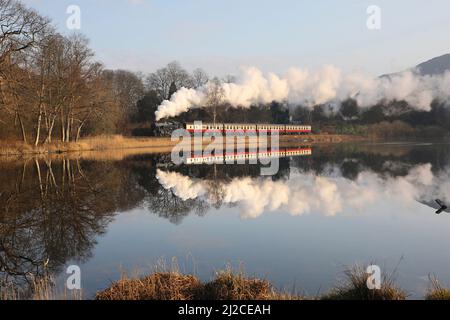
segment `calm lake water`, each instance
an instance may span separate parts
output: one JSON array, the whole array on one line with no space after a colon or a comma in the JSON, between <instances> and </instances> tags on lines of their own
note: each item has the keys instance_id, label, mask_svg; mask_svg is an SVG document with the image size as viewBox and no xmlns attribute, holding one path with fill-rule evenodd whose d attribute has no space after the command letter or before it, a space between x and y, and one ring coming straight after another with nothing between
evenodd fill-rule
<instances>
[{"instance_id":1,"label":"calm lake water","mask_svg":"<svg viewBox=\"0 0 450 320\"><path fill-rule=\"evenodd\" d=\"M260 175L261 165L170 165L169 155L134 155L113 161L114 155L94 154L80 159L59 157L50 160L0 161L0 277L25 287L31 276L49 273L62 280L67 266L74 264L81 266L84 298L92 298L95 293L121 277L122 272L147 274L164 260L169 267L176 257L180 271L195 274L208 281L216 270L225 268L229 264L237 268L243 268L248 275L266 278L278 288L310 295L326 292L342 274L347 265L377 263L384 272L393 273L398 284L414 298L422 298L428 286L428 274L434 274L445 284L450 284L450 213L435 214L437 198L450 204L450 147L445 144L417 143L391 143L387 144L350 144L313 147L311 155L282 158L278 174L270 177Z\"/></svg>"}]
</instances>

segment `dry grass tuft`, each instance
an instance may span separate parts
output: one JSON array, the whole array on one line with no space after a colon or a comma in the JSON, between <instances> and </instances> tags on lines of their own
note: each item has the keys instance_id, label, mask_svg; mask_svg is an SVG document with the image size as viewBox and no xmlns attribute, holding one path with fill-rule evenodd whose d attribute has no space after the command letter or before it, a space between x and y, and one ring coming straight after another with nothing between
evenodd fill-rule
<instances>
[{"instance_id":1,"label":"dry grass tuft","mask_svg":"<svg viewBox=\"0 0 450 320\"><path fill-rule=\"evenodd\" d=\"M156 273L138 280L124 279L120 280L104 291L97 293L96 300L193 300L197 295L202 285L196 277L188 275L183 275L173 272L169 272L167 273Z\"/></svg>"},{"instance_id":2,"label":"dry grass tuft","mask_svg":"<svg viewBox=\"0 0 450 320\"><path fill-rule=\"evenodd\" d=\"M363 267L359 266L355 266L344 271L344 279L326 295L321 298L324 300L405 300L407 296L405 292L398 288L395 284L392 276L382 275L381 286L380 290L372 290L368 288L367 283L368 275Z\"/></svg>"},{"instance_id":3,"label":"dry grass tuft","mask_svg":"<svg viewBox=\"0 0 450 320\"><path fill-rule=\"evenodd\" d=\"M450 289L443 287L435 276L430 276L430 287L427 292L425 298L427 300L450 300Z\"/></svg>"},{"instance_id":4,"label":"dry grass tuft","mask_svg":"<svg viewBox=\"0 0 450 320\"><path fill-rule=\"evenodd\" d=\"M218 272L214 280L204 285L203 295L202 299L211 300L267 300L274 297L274 292L271 285L267 280L254 279L249 279L244 277L243 273L234 274L230 268L225 271Z\"/></svg>"},{"instance_id":5,"label":"dry grass tuft","mask_svg":"<svg viewBox=\"0 0 450 320\"><path fill-rule=\"evenodd\" d=\"M175 271L163 273L159 272L140 279L123 279L115 283L109 288L96 294L96 300L295 300L302 299L301 297L285 294L277 293L269 282L265 280L246 278L242 273L234 274L231 269L217 273L213 281L204 284L196 277L189 275L183 275Z\"/></svg>"},{"instance_id":6,"label":"dry grass tuft","mask_svg":"<svg viewBox=\"0 0 450 320\"><path fill-rule=\"evenodd\" d=\"M67 289L58 290L54 280L50 276L45 276L40 278L32 280L29 287L19 287L13 283L2 281L0 281L0 300L38 300L42 301L57 300L79 300L83 299L81 290L68 291Z\"/></svg>"}]
</instances>

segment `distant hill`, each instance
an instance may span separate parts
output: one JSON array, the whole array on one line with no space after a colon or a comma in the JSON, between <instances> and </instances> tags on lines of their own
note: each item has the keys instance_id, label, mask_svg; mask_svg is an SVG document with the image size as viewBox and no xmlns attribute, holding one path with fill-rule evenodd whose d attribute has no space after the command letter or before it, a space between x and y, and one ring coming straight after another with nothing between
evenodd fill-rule
<instances>
[{"instance_id":1,"label":"distant hill","mask_svg":"<svg viewBox=\"0 0 450 320\"><path fill-rule=\"evenodd\" d=\"M413 72L423 76L428 75L439 75L445 73L446 71L450 71L450 54L446 54L441 56L433 58L405 71L413 71ZM398 73L388 74L382 75L381 78L386 77L391 77L403 73L398 71Z\"/></svg>"},{"instance_id":2,"label":"distant hill","mask_svg":"<svg viewBox=\"0 0 450 320\"><path fill-rule=\"evenodd\" d=\"M418 65L415 69L422 75L436 75L443 74L445 71L450 70L450 54L446 54L439 57L434 58Z\"/></svg>"}]
</instances>

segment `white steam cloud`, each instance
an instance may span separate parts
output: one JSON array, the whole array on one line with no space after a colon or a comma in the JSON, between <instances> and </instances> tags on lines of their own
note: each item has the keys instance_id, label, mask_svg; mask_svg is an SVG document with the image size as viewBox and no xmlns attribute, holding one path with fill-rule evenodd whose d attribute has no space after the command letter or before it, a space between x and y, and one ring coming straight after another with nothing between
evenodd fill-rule
<instances>
[{"instance_id":1,"label":"white steam cloud","mask_svg":"<svg viewBox=\"0 0 450 320\"><path fill-rule=\"evenodd\" d=\"M234 107L240 107L247 108L255 103L286 102L290 104L300 104L310 107L319 104L342 101L348 98L355 98L360 107L370 107L381 101L404 100L417 110L429 111L432 100L448 101L450 94L450 72L441 75L431 76L422 76L413 71L409 71L387 77L374 78L358 74L345 75L337 68L333 66L325 66L319 72L311 73L307 70L292 68L282 77L272 73L265 74L255 67L248 67L242 68L236 83L223 83L224 101ZM206 106L208 86L213 85L209 83L198 90L182 88L173 95L170 101L166 100L159 107L155 114L157 120L178 115L193 108Z\"/></svg>"}]
</instances>

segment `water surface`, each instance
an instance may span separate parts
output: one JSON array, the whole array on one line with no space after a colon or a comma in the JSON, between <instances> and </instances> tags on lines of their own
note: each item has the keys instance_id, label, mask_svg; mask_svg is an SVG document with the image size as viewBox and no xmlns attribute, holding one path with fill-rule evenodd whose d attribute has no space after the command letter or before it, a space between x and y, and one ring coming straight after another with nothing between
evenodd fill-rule
<instances>
[{"instance_id":1,"label":"water surface","mask_svg":"<svg viewBox=\"0 0 450 320\"><path fill-rule=\"evenodd\" d=\"M450 254L447 247L450 242L450 214L446 212L436 216L436 198L450 203L450 152L448 145L427 143L392 143L388 144L349 144L313 147L311 155L280 158L280 170L274 177L260 176L260 165L172 165L168 154L146 154L121 157L93 154L89 156L16 161L0 161L0 277L21 286L27 286L31 276L51 274L62 280L66 266L77 264L81 267L84 296L88 298L121 277L121 271L148 273L163 259L169 266L174 256L182 272L192 272L207 281L215 271L229 264L244 268L247 274L267 278L278 288L313 295L326 292L342 274L345 266L375 262L385 271L394 273L397 283L414 298L422 297L428 285L428 274L434 274L445 284L450 284Z\"/></svg>"}]
</instances>

